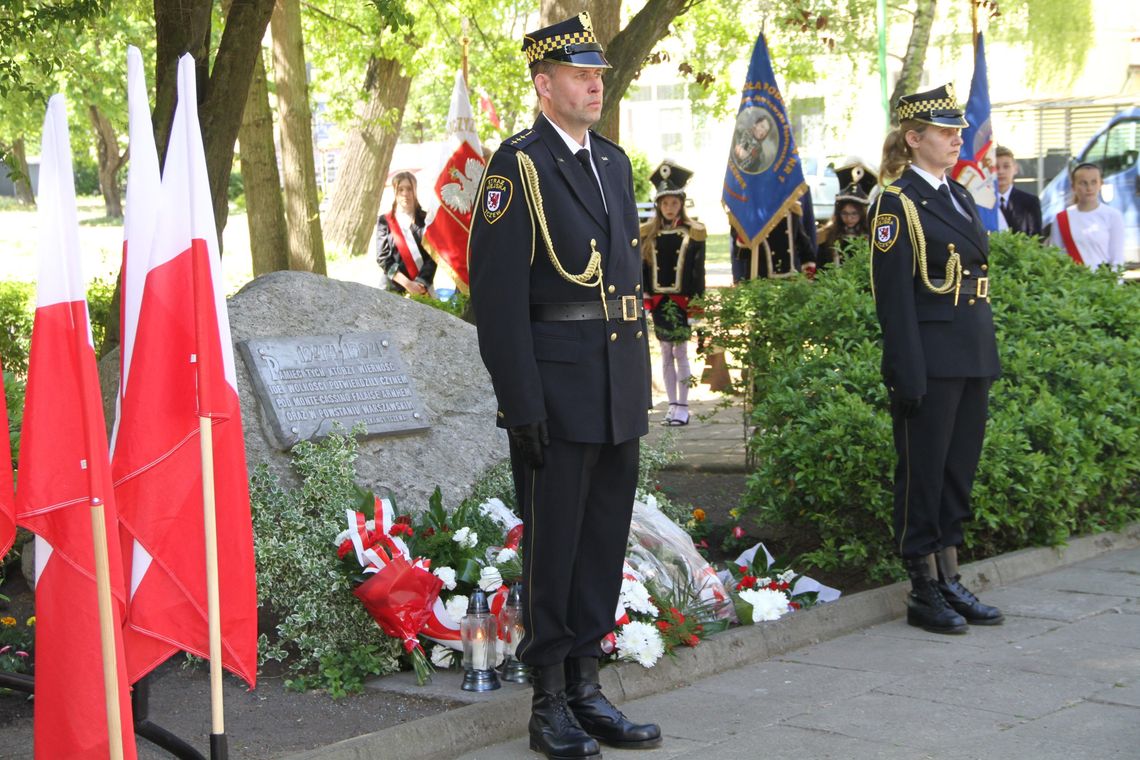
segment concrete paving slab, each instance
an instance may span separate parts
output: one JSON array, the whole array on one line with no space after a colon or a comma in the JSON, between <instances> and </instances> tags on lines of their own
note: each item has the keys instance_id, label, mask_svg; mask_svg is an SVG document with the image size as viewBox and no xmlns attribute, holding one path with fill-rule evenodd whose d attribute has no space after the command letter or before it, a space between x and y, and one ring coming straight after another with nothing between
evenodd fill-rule
<instances>
[{"instance_id":1,"label":"concrete paving slab","mask_svg":"<svg viewBox=\"0 0 1140 760\"><path fill-rule=\"evenodd\" d=\"M1005 714L1020 720L1034 719L1078 703L1103 688L1103 684L1097 681L1076 677L1059 679L1054 676L996 666L961 663L955 667L920 673L882 685L876 690L883 693L984 710Z\"/></svg>"},{"instance_id":2,"label":"concrete paving slab","mask_svg":"<svg viewBox=\"0 0 1140 760\"><path fill-rule=\"evenodd\" d=\"M1088 697L1089 701L1107 703L1140 708L1140 679L1123 679L1112 685L1093 693Z\"/></svg>"},{"instance_id":3,"label":"concrete paving slab","mask_svg":"<svg viewBox=\"0 0 1140 760\"><path fill-rule=\"evenodd\" d=\"M984 650L970 645L966 640L968 636L951 636L928 634L927 645L902 647L897 640L890 637L876 635L871 631L853 634L835 640L799 650L780 658L784 661L904 675L949 666L961 659L972 659Z\"/></svg>"},{"instance_id":4,"label":"concrete paving slab","mask_svg":"<svg viewBox=\"0 0 1140 760\"><path fill-rule=\"evenodd\" d=\"M1072 757L1089 758L1102 758L1114 753L1135 758L1140 744L1140 709L1134 707L1084 702L1036 720L1009 729L1009 736L1040 742L1047 742L1071 748Z\"/></svg>"},{"instance_id":5,"label":"concrete paving slab","mask_svg":"<svg viewBox=\"0 0 1140 760\"><path fill-rule=\"evenodd\" d=\"M997 626L971 626L965 640L970 646L983 648L1004 646L1038 636L1053 630L1064 624L1058 621L1007 615L1004 624ZM929 640L930 634L920 628L910 626L900 619L869 628L866 632L878 635L910 640ZM989 602L989 593L982 600Z\"/></svg>"},{"instance_id":6,"label":"concrete paving slab","mask_svg":"<svg viewBox=\"0 0 1140 760\"><path fill-rule=\"evenodd\" d=\"M1140 653L1135 649L1111 646L1102 646L1091 647L1079 640L1054 641L1042 643L1035 639L1008 647L983 650L975 661L976 663L1065 677L1083 677L1107 684L1116 683L1122 679L1140 677Z\"/></svg>"},{"instance_id":7,"label":"concrete paving slab","mask_svg":"<svg viewBox=\"0 0 1140 760\"><path fill-rule=\"evenodd\" d=\"M955 742L967 725L975 740L983 741L1003 730L1020 723L1019 719L1006 714L954 705L938 705L927 699L879 693L872 693L847 700L841 709L823 709L809 712L784 720L783 724L825 731L881 743L929 750Z\"/></svg>"},{"instance_id":8,"label":"concrete paving slab","mask_svg":"<svg viewBox=\"0 0 1140 760\"><path fill-rule=\"evenodd\" d=\"M692 688L703 693L726 694L745 701L757 700L768 703L775 701L826 706L868 692L899 679L898 675L784 661L767 661L748 668L730 672L696 682Z\"/></svg>"},{"instance_id":9,"label":"concrete paving slab","mask_svg":"<svg viewBox=\"0 0 1140 760\"><path fill-rule=\"evenodd\" d=\"M1008 731L978 742L955 742L949 746L936 751L930 757L934 760L1094 760L1135 760L1135 754L1124 754L1110 751L1097 755L1074 750L1072 745L1058 743L1033 736L1031 732L1024 734L1012 734Z\"/></svg>"},{"instance_id":10,"label":"concrete paving slab","mask_svg":"<svg viewBox=\"0 0 1140 760\"><path fill-rule=\"evenodd\" d=\"M1128 601L1128 597L1070 592L1028 587L1019 583L1016 589L1006 587L987 592L985 601L1002 609L1006 615L1041 618L1069 622L1089 617L1121 606Z\"/></svg>"},{"instance_id":11,"label":"concrete paving slab","mask_svg":"<svg viewBox=\"0 0 1140 760\"><path fill-rule=\"evenodd\" d=\"M1087 643L1109 645L1136 649L1140 649L1140 616L1122 613L1114 609L1093 617L1080 620L1065 629L1060 629L1044 634L1039 638L1046 643L1054 638L1069 634Z\"/></svg>"},{"instance_id":12,"label":"concrete paving slab","mask_svg":"<svg viewBox=\"0 0 1140 760\"><path fill-rule=\"evenodd\" d=\"M766 729L762 732L736 737L677 756L679 760L759 760L850 760L928 760L929 755L922 752L916 753L914 748L869 741L796 726L780 725ZM622 752L621 759L644 757L644 760L656 760L656 754L646 752L630 755Z\"/></svg>"},{"instance_id":13,"label":"concrete paving slab","mask_svg":"<svg viewBox=\"0 0 1140 760\"><path fill-rule=\"evenodd\" d=\"M1132 599L1140 598L1140 574L1119 570L1109 570L1097 568L1075 567L1063 573L1054 574L1028 579L1019 585L1029 588L1126 597Z\"/></svg>"}]
</instances>

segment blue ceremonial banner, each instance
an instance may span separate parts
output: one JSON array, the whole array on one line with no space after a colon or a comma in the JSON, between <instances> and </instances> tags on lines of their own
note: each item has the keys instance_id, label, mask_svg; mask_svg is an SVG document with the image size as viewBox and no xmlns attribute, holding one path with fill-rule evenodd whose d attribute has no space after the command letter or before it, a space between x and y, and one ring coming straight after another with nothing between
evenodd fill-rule
<instances>
[{"instance_id":1,"label":"blue ceremonial banner","mask_svg":"<svg viewBox=\"0 0 1140 760\"><path fill-rule=\"evenodd\" d=\"M753 249L807 190L786 107L776 84L764 35L760 33L754 48L735 123L722 194L722 200L734 229ZM808 232L814 235L814 225Z\"/></svg>"},{"instance_id":2,"label":"blue ceremonial banner","mask_svg":"<svg viewBox=\"0 0 1140 760\"><path fill-rule=\"evenodd\" d=\"M998 230L997 185L995 152L996 148L992 135L991 112L983 38L979 32L977 40L974 72L968 100L965 109L965 118L970 125L962 131L963 142L958 162L951 172L951 176L969 189L975 200L983 226L990 231Z\"/></svg>"}]
</instances>

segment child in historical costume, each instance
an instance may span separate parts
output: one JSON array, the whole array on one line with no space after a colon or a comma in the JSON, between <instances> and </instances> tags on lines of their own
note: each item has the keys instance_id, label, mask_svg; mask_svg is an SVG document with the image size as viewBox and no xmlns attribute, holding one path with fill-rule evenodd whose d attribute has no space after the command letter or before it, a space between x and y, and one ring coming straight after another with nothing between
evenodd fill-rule
<instances>
[{"instance_id":1,"label":"child in historical costume","mask_svg":"<svg viewBox=\"0 0 1140 760\"><path fill-rule=\"evenodd\" d=\"M654 217L640 227L647 311L652 312L655 334L661 346L663 377L669 408L663 425L682 426L689 423L688 396L691 376L688 352L692 330L691 320L696 314L691 299L704 293L706 229L703 225L688 218L684 208L686 197L684 187L693 172L665 160L650 178L656 190Z\"/></svg>"}]
</instances>

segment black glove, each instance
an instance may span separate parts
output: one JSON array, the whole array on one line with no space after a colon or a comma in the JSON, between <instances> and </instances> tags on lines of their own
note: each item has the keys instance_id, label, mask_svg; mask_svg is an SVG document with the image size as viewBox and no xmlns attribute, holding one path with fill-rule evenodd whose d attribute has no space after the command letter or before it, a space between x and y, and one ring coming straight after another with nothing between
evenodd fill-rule
<instances>
[{"instance_id":1,"label":"black glove","mask_svg":"<svg viewBox=\"0 0 1140 760\"><path fill-rule=\"evenodd\" d=\"M525 463L533 469L541 469L544 464L544 447L549 445L550 440L546 421L510 427L508 432Z\"/></svg>"},{"instance_id":2,"label":"black glove","mask_svg":"<svg viewBox=\"0 0 1140 760\"><path fill-rule=\"evenodd\" d=\"M895 413L907 418L912 418L917 414L922 404L922 396L915 398L909 398L893 397L892 400L894 407Z\"/></svg>"}]
</instances>

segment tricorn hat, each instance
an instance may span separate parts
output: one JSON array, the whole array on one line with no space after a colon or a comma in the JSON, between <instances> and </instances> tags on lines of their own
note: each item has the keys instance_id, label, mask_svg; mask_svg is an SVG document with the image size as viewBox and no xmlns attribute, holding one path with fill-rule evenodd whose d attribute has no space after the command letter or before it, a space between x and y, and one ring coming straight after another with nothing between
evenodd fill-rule
<instances>
[{"instance_id":1,"label":"tricorn hat","mask_svg":"<svg viewBox=\"0 0 1140 760\"><path fill-rule=\"evenodd\" d=\"M611 68L604 56L602 47L593 31L588 12L583 12L578 15L536 31L524 35L522 50L526 56L528 66L542 60L573 66L597 68Z\"/></svg>"},{"instance_id":2,"label":"tricorn hat","mask_svg":"<svg viewBox=\"0 0 1140 760\"><path fill-rule=\"evenodd\" d=\"M936 126L964 128L969 126L957 101L952 83L941 87L925 92L901 96L896 105L896 113L899 121L914 120Z\"/></svg>"},{"instance_id":3,"label":"tricorn hat","mask_svg":"<svg viewBox=\"0 0 1140 760\"><path fill-rule=\"evenodd\" d=\"M878 181L876 173L860 161L856 160L850 160L843 165L834 167L835 172L838 179L840 190L835 199L837 203L844 201L853 201L865 205L870 204L870 195Z\"/></svg>"},{"instance_id":4,"label":"tricorn hat","mask_svg":"<svg viewBox=\"0 0 1140 760\"><path fill-rule=\"evenodd\" d=\"M656 191L654 201L668 195L685 196L685 187L693 172L666 159L659 165L651 176L650 180Z\"/></svg>"}]
</instances>

